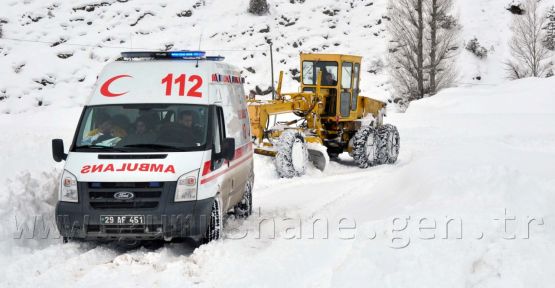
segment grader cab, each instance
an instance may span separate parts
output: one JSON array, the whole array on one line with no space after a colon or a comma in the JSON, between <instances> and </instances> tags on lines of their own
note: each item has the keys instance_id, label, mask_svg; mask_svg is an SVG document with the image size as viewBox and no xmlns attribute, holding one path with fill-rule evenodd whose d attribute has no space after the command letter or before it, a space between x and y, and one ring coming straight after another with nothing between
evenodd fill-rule
<instances>
[{"instance_id":1,"label":"grader cab","mask_svg":"<svg viewBox=\"0 0 555 288\"><path fill-rule=\"evenodd\" d=\"M361 56L334 54L300 54L301 82L300 92L290 93L282 93L283 72L280 73L275 99L263 101L254 99L250 100L248 107L252 134L256 141L255 153L275 157L276 170L280 176L290 178L304 174L308 158L319 170L324 170L330 159L346 151L352 156L359 167L364 168L375 165L395 162L399 151L399 133L393 125L383 125L383 119L386 103L359 95ZM287 114L288 121L270 123L271 115Z\"/></svg>"}]
</instances>

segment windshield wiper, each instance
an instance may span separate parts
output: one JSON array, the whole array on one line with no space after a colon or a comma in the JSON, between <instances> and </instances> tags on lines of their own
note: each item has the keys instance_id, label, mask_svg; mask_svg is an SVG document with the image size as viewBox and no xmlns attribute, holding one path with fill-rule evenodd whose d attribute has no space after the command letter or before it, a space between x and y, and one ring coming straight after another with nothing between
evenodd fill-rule
<instances>
[{"instance_id":1,"label":"windshield wiper","mask_svg":"<svg viewBox=\"0 0 555 288\"><path fill-rule=\"evenodd\" d=\"M125 150L116 148L114 147L101 145L95 144L91 144L93 145L86 145L76 146L75 149L100 149L104 150L104 149L108 150L112 150L116 152L126 152Z\"/></svg>"},{"instance_id":2,"label":"windshield wiper","mask_svg":"<svg viewBox=\"0 0 555 288\"><path fill-rule=\"evenodd\" d=\"M183 148L169 145L159 144L132 144L123 146L125 149L125 147L136 148L148 148L160 151L162 151L165 149L169 149L177 151L185 151L185 149Z\"/></svg>"}]
</instances>

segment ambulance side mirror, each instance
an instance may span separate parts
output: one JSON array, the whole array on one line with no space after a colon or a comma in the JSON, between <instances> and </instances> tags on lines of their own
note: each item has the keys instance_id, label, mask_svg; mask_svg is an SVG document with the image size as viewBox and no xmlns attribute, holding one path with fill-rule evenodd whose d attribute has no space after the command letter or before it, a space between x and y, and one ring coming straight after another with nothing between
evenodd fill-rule
<instances>
[{"instance_id":1,"label":"ambulance side mirror","mask_svg":"<svg viewBox=\"0 0 555 288\"><path fill-rule=\"evenodd\" d=\"M229 161L233 160L235 153L235 139L233 138L225 138L223 145L223 150L222 148L223 156L224 158Z\"/></svg>"},{"instance_id":2,"label":"ambulance side mirror","mask_svg":"<svg viewBox=\"0 0 555 288\"><path fill-rule=\"evenodd\" d=\"M53 139L52 142L52 152L54 161L59 162L63 161L61 160L66 160L67 156L68 155L64 153L64 144L62 139Z\"/></svg>"}]
</instances>

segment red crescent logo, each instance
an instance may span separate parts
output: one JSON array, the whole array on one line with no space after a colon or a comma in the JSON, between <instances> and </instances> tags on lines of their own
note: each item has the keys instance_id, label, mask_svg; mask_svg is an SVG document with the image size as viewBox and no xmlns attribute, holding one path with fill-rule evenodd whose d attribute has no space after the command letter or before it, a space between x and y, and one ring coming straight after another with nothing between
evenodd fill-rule
<instances>
[{"instance_id":1,"label":"red crescent logo","mask_svg":"<svg viewBox=\"0 0 555 288\"><path fill-rule=\"evenodd\" d=\"M132 78L132 76L128 75L118 75L107 80L101 87L100 92L103 96L108 97L116 97L121 96L129 92L127 91L128 92L118 93L114 93L109 90L109 86L116 80L117 80L121 78L125 78L129 77Z\"/></svg>"}]
</instances>

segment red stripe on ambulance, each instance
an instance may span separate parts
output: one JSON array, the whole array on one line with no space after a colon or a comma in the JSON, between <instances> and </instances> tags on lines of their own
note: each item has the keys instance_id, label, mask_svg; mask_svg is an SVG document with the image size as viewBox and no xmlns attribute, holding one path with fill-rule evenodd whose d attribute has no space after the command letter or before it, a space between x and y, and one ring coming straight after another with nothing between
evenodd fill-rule
<instances>
[{"instance_id":1,"label":"red stripe on ambulance","mask_svg":"<svg viewBox=\"0 0 555 288\"><path fill-rule=\"evenodd\" d=\"M252 150L252 142L250 142L243 146L236 149L235 152L234 158L231 163L230 167L220 169L215 171L211 171L210 167L211 161L206 161L203 168L202 172L202 176L207 176L201 180L200 184L204 184L211 181L216 179L220 176L235 168L244 162L250 159L253 157L252 153L248 154L248 156L243 158L244 159L239 159ZM207 177L211 172L218 172L214 174ZM226 163L230 163L227 160Z\"/></svg>"}]
</instances>

